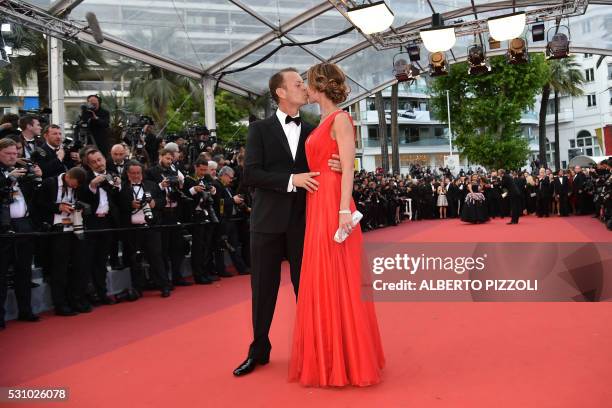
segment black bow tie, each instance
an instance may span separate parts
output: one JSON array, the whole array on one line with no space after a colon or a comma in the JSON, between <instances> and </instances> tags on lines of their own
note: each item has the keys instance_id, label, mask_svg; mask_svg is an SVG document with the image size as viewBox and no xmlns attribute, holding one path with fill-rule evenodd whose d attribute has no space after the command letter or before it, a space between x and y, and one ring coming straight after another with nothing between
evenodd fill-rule
<instances>
[{"instance_id":1,"label":"black bow tie","mask_svg":"<svg viewBox=\"0 0 612 408\"><path fill-rule=\"evenodd\" d=\"M294 122L298 127L301 123L301 119L299 116L293 117L287 115L285 120L285 124L290 124L288 123Z\"/></svg>"},{"instance_id":2,"label":"black bow tie","mask_svg":"<svg viewBox=\"0 0 612 408\"><path fill-rule=\"evenodd\" d=\"M140 184L132 183L132 187L142 187L142 184Z\"/></svg>"},{"instance_id":3,"label":"black bow tie","mask_svg":"<svg viewBox=\"0 0 612 408\"><path fill-rule=\"evenodd\" d=\"M26 143L29 144L35 144L35 140L26 140Z\"/></svg>"}]
</instances>

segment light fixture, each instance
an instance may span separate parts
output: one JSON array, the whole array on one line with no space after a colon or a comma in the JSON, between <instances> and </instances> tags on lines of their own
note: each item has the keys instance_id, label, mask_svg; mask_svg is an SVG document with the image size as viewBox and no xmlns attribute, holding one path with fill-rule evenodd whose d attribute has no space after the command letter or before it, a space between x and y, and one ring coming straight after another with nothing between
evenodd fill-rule
<instances>
[{"instance_id":1,"label":"light fixture","mask_svg":"<svg viewBox=\"0 0 612 408\"><path fill-rule=\"evenodd\" d=\"M490 36L498 41L504 41L513 39L519 37L523 32L526 22L526 12L518 12L512 14L490 18L487 21Z\"/></svg>"},{"instance_id":2,"label":"light fixture","mask_svg":"<svg viewBox=\"0 0 612 408\"><path fill-rule=\"evenodd\" d=\"M468 71L469 75L475 75L489 73L491 70L491 68L487 61L484 48L480 44L475 44L468 48L468 54L467 58L469 66Z\"/></svg>"},{"instance_id":3,"label":"light fixture","mask_svg":"<svg viewBox=\"0 0 612 408\"><path fill-rule=\"evenodd\" d=\"M493 50L494 49L499 49L501 46L501 42L499 41L494 40L493 38L489 37L488 40L489 45L489 49Z\"/></svg>"},{"instance_id":4,"label":"light fixture","mask_svg":"<svg viewBox=\"0 0 612 408\"><path fill-rule=\"evenodd\" d=\"M445 55L443 52L435 52L429 55L429 60L430 76L433 77L447 75L448 73L448 69L449 65Z\"/></svg>"},{"instance_id":5,"label":"light fixture","mask_svg":"<svg viewBox=\"0 0 612 408\"><path fill-rule=\"evenodd\" d=\"M420 74L420 70L412 64L408 62L405 58L398 58L399 56L406 55L410 56L410 52L400 52L394 56L393 61L393 73L395 77L398 82L411 82L415 80Z\"/></svg>"},{"instance_id":6,"label":"light fixture","mask_svg":"<svg viewBox=\"0 0 612 408\"><path fill-rule=\"evenodd\" d=\"M542 23L538 23L540 24L536 24L531 27L532 37L533 42L537 42L542 41L545 39L545 25Z\"/></svg>"},{"instance_id":7,"label":"light fixture","mask_svg":"<svg viewBox=\"0 0 612 408\"><path fill-rule=\"evenodd\" d=\"M2 23L1 26L1 32L11 32L11 25L8 23Z\"/></svg>"},{"instance_id":8,"label":"light fixture","mask_svg":"<svg viewBox=\"0 0 612 408\"><path fill-rule=\"evenodd\" d=\"M416 45L411 46L407 47L407 51L411 62L416 62L420 60L420 48Z\"/></svg>"},{"instance_id":9,"label":"light fixture","mask_svg":"<svg viewBox=\"0 0 612 408\"><path fill-rule=\"evenodd\" d=\"M569 35L569 28L565 26L559 26L557 27L552 27L549 29L549 33L552 28L556 28L556 32L548 43L546 49L546 53L547 59L560 59L568 57L570 53L570 40L566 34L558 31L559 29L563 27L567 30Z\"/></svg>"},{"instance_id":10,"label":"light fixture","mask_svg":"<svg viewBox=\"0 0 612 408\"><path fill-rule=\"evenodd\" d=\"M432 27L428 29L423 29L419 33L424 45L427 50L433 53L446 51L450 49L455 45L456 41L455 31L453 26L448 27L444 27L442 17L437 13L432 14Z\"/></svg>"},{"instance_id":11,"label":"light fixture","mask_svg":"<svg viewBox=\"0 0 612 408\"><path fill-rule=\"evenodd\" d=\"M518 37L513 39L509 43L509 47L506 56L508 63L513 64L522 64L527 63L529 59L527 49L527 45L526 41L522 38Z\"/></svg>"},{"instance_id":12,"label":"light fixture","mask_svg":"<svg viewBox=\"0 0 612 408\"><path fill-rule=\"evenodd\" d=\"M394 14L383 0L373 3L361 5L347 9L347 14L352 23L357 27L365 34L372 34L386 30L392 25L394 18Z\"/></svg>"}]
</instances>

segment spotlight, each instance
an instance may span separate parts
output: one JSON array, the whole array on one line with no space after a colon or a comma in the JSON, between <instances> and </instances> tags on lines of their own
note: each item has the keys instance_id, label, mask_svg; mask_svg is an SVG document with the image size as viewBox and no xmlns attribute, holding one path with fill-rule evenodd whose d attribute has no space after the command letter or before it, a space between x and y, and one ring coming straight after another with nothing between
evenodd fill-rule
<instances>
[{"instance_id":1,"label":"spotlight","mask_svg":"<svg viewBox=\"0 0 612 408\"><path fill-rule=\"evenodd\" d=\"M432 14L432 28L421 30L419 34L426 49L431 52L443 52L452 48L456 41L454 27L444 27L442 17L437 13Z\"/></svg>"},{"instance_id":2,"label":"spotlight","mask_svg":"<svg viewBox=\"0 0 612 408\"><path fill-rule=\"evenodd\" d=\"M429 60L430 76L433 77L447 75L449 66L445 54L442 52L435 52L429 55Z\"/></svg>"},{"instance_id":3,"label":"spotlight","mask_svg":"<svg viewBox=\"0 0 612 408\"><path fill-rule=\"evenodd\" d=\"M542 41L545 39L545 26L543 23L539 23L532 26L532 38L533 42L537 42Z\"/></svg>"},{"instance_id":4,"label":"spotlight","mask_svg":"<svg viewBox=\"0 0 612 408\"><path fill-rule=\"evenodd\" d=\"M410 64L404 59L399 59L394 62L394 68L393 72L398 82L403 82L414 81L420 74L420 70L412 64Z\"/></svg>"},{"instance_id":5,"label":"spotlight","mask_svg":"<svg viewBox=\"0 0 612 408\"><path fill-rule=\"evenodd\" d=\"M527 45L524 39L519 37L512 39L509 43L509 47L506 56L508 63L513 64L520 64L527 63L529 59L527 49Z\"/></svg>"},{"instance_id":6,"label":"spotlight","mask_svg":"<svg viewBox=\"0 0 612 408\"><path fill-rule=\"evenodd\" d=\"M490 18L487 21L490 36L498 41L510 40L521 35L524 29L526 21L526 12L518 12L516 13Z\"/></svg>"},{"instance_id":7,"label":"spotlight","mask_svg":"<svg viewBox=\"0 0 612 408\"><path fill-rule=\"evenodd\" d=\"M420 60L420 48L416 45L411 46L407 47L407 51L411 62L416 62Z\"/></svg>"},{"instance_id":8,"label":"spotlight","mask_svg":"<svg viewBox=\"0 0 612 408\"><path fill-rule=\"evenodd\" d=\"M378 1L370 4L366 4L347 9L347 14L352 23L357 27L365 34L372 34L386 30L392 25L394 19L394 15L384 1Z\"/></svg>"},{"instance_id":9,"label":"spotlight","mask_svg":"<svg viewBox=\"0 0 612 408\"><path fill-rule=\"evenodd\" d=\"M468 74L473 75L489 73L491 69L487 62L484 48L480 45L476 44L471 46L468 50L468 54L467 58L469 65Z\"/></svg>"},{"instance_id":10,"label":"spotlight","mask_svg":"<svg viewBox=\"0 0 612 408\"><path fill-rule=\"evenodd\" d=\"M570 41L567 35L563 33L557 31L552 38L548 43L546 49L546 53L547 59L560 59L568 57L570 52L569 48L570 44ZM567 27L563 26L559 26L559 28L564 27L569 31ZM549 31L550 34L550 28Z\"/></svg>"}]
</instances>

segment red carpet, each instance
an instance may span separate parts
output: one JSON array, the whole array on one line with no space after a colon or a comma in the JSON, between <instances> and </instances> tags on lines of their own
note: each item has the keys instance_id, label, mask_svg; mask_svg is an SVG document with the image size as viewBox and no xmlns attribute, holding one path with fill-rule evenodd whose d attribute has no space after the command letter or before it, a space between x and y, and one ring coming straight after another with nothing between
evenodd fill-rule
<instances>
[{"instance_id":1,"label":"red carpet","mask_svg":"<svg viewBox=\"0 0 612 408\"><path fill-rule=\"evenodd\" d=\"M65 319L46 314L38 325L9 321L8 328L0 334L0 386L61 386L70 388L70 402L51 404L24 404L20 406L129 407L232 407L243 405L254 407L298 406L353 407L612 407L612 390L610 386L610 363L612 359L612 306L608 303L378 303L377 308L382 337L388 363L382 384L366 389L310 389L286 382L288 356L295 306L289 280L285 274L271 334L273 347L271 363L245 378L234 378L230 371L244 358L251 335L249 278L242 276L223 280L219 285L178 288L169 299L162 299L152 293L138 302L97 308L93 313ZM455 220L414 222L365 234L366 240L381 241L612 241L612 234L600 223L589 218L545 219L525 217L518 226L505 226L505 220L497 220L485 225L465 225Z\"/></svg>"}]
</instances>

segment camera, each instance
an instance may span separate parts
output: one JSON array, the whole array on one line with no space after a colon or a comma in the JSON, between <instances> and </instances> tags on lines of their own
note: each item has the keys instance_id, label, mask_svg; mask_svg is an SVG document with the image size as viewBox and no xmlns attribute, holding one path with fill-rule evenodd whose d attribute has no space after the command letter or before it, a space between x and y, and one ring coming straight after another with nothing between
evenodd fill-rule
<instances>
[{"instance_id":1,"label":"camera","mask_svg":"<svg viewBox=\"0 0 612 408\"><path fill-rule=\"evenodd\" d=\"M31 160L21 158L19 161L21 165L20 167L26 169L26 173L20 179L24 184L29 183L33 184L36 189L41 186L43 181L41 176L36 175L34 168L37 165Z\"/></svg>"},{"instance_id":2,"label":"camera","mask_svg":"<svg viewBox=\"0 0 612 408\"><path fill-rule=\"evenodd\" d=\"M80 201L76 201L72 206L74 210L71 216L72 218L72 223L73 231L76 236L79 240L84 240L84 234L83 215L87 215L91 214L91 206L84 202Z\"/></svg>"},{"instance_id":3,"label":"camera","mask_svg":"<svg viewBox=\"0 0 612 408\"><path fill-rule=\"evenodd\" d=\"M146 192L144 192L142 197L139 201L141 210L143 211L145 220L147 224L153 223L152 222L154 218L152 210L149 204L153 201L153 199L150 193Z\"/></svg>"},{"instance_id":4,"label":"camera","mask_svg":"<svg viewBox=\"0 0 612 408\"><path fill-rule=\"evenodd\" d=\"M104 175L105 180L99 185L102 187L106 187L112 191L117 192L115 191L119 191L119 183L115 183L115 179L119 177L118 175L114 174L108 174Z\"/></svg>"},{"instance_id":5,"label":"camera","mask_svg":"<svg viewBox=\"0 0 612 408\"><path fill-rule=\"evenodd\" d=\"M77 134L74 138L69 136L66 136L62 142L63 148L66 152L71 153L79 152L82 148L84 145L82 141Z\"/></svg>"}]
</instances>

